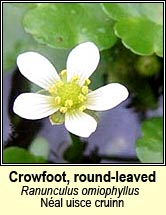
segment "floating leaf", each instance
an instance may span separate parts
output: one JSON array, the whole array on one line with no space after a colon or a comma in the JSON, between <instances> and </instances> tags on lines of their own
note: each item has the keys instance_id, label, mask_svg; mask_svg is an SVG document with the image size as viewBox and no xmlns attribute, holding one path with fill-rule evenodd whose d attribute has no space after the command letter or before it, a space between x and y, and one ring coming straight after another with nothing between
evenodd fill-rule
<instances>
[{"instance_id":1,"label":"floating leaf","mask_svg":"<svg viewBox=\"0 0 166 215\"><path fill-rule=\"evenodd\" d=\"M3 163L16 163L14 164L19 163L44 163L47 161L41 157L35 156L33 155L28 151L22 148L16 147L10 147L6 148L3 152Z\"/></svg>"},{"instance_id":2,"label":"floating leaf","mask_svg":"<svg viewBox=\"0 0 166 215\"><path fill-rule=\"evenodd\" d=\"M143 136L136 141L136 149L137 155L141 162L146 163L162 163L163 161L163 119L160 117L156 117L147 120L142 123L142 134Z\"/></svg>"},{"instance_id":3,"label":"floating leaf","mask_svg":"<svg viewBox=\"0 0 166 215\"><path fill-rule=\"evenodd\" d=\"M91 41L95 43L101 50L106 49L114 45L116 41L116 38L113 31L112 22L105 14L101 8L100 4L82 4L76 3L72 4L60 3L49 3L43 4L41 3L35 8L27 12L23 21L23 24L27 32L32 34L36 40L43 44L46 44L51 47L58 48L71 48L79 43L87 41Z\"/></svg>"},{"instance_id":4,"label":"floating leaf","mask_svg":"<svg viewBox=\"0 0 166 215\"><path fill-rule=\"evenodd\" d=\"M163 4L161 3L109 3L104 3L103 6L104 10L108 16L116 20L117 22L115 25L115 32L117 36L121 38L124 45L132 51L137 54L144 55L150 55L155 52L158 56L163 56Z\"/></svg>"},{"instance_id":5,"label":"floating leaf","mask_svg":"<svg viewBox=\"0 0 166 215\"><path fill-rule=\"evenodd\" d=\"M37 5L35 3L29 4L25 3L19 4L21 3L4 3L3 6L3 68L4 72L8 72L16 66L16 59L19 54L23 52L30 51L34 51L38 52L48 58L55 66L57 70L64 69L66 61L66 57L68 53L68 50L59 50L53 49L37 43L31 36L25 32L23 27L22 24L22 19L25 12Z\"/></svg>"}]
</instances>

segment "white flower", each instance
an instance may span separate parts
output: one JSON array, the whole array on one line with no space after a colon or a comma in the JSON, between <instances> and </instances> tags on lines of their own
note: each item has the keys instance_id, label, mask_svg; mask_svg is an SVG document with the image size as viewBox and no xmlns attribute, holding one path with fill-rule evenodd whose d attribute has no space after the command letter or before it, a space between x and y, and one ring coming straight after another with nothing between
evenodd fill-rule
<instances>
[{"instance_id":1,"label":"white flower","mask_svg":"<svg viewBox=\"0 0 166 215\"><path fill-rule=\"evenodd\" d=\"M65 122L65 127L73 134L83 137L87 137L96 130L97 124L96 120L92 116L87 113L87 110L102 111L110 109L118 105L128 97L128 90L123 85L116 83L109 84L94 91L90 91L88 87L90 83L89 77L95 70L99 62L100 57L98 48L91 42L85 42L75 47L69 54L67 61L66 70L63 70L59 76L53 65L43 56L35 52L27 52L19 55L17 59L17 64L21 73L28 79L42 88L50 94L44 95L40 93L23 93L16 98L13 109L15 113L24 118L34 120L43 118L49 116L52 124L61 123Z\"/></svg>"}]
</instances>

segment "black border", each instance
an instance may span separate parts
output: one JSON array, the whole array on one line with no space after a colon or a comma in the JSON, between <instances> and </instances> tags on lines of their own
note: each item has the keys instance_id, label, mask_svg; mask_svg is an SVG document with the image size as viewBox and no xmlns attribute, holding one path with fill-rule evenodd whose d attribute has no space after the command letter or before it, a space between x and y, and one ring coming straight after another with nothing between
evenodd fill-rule
<instances>
[{"instance_id":1,"label":"black border","mask_svg":"<svg viewBox=\"0 0 166 215\"><path fill-rule=\"evenodd\" d=\"M166 166L165 159L165 110L165 1L1 1L1 148L0 146L1 151L1 155L0 166ZM163 15L164 13L163 20L163 43L164 47L163 51L164 67L164 86L163 105L163 110L164 114L163 119L163 163L151 163L153 164L147 163L141 163L135 164L137 163L128 164L124 163L112 164L108 163L94 164L75 164L69 163L45 164L3 164L3 140L2 136L3 132L3 105L3 94L2 96L3 90L3 3L163 3Z\"/></svg>"}]
</instances>

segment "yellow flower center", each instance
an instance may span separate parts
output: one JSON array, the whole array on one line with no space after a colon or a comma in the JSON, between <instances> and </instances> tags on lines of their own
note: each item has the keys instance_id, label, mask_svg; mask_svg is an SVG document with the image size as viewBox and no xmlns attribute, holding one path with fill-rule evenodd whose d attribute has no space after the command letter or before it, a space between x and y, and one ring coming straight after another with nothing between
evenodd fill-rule
<instances>
[{"instance_id":1,"label":"yellow flower center","mask_svg":"<svg viewBox=\"0 0 166 215\"><path fill-rule=\"evenodd\" d=\"M49 92L53 97L53 105L59 108L59 111L63 114L65 114L67 112L79 111L83 111L86 109L86 105L88 90L88 85L90 84L90 80L88 79L87 78L82 86L79 85L79 80L80 80L79 76L74 76L70 82L67 82L66 77L66 70L63 70L60 74L61 80L57 82L49 88Z\"/></svg>"}]
</instances>

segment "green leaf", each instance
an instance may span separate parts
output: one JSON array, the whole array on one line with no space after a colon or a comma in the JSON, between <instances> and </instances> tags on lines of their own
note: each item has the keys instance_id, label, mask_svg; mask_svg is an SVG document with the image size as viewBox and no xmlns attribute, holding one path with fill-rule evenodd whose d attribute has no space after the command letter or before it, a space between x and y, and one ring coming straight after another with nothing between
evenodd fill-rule
<instances>
[{"instance_id":1,"label":"green leaf","mask_svg":"<svg viewBox=\"0 0 166 215\"><path fill-rule=\"evenodd\" d=\"M5 73L8 72L16 66L16 59L19 54L23 52L30 51L34 51L38 52L48 58L55 66L57 70L58 71L65 68L66 58L67 58L68 50L58 50L47 47L44 45L38 44L30 35L25 32L23 27L22 24L22 19L25 12L32 8L36 6L35 2L31 4L23 3L20 6L20 3L4 3L3 6L3 69ZM38 88L34 90L37 92Z\"/></svg>"},{"instance_id":2,"label":"green leaf","mask_svg":"<svg viewBox=\"0 0 166 215\"><path fill-rule=\"evenodd\" d=\"M78 44L82 42L89 41L96 43L100 50L109 48L115 44L116 38L113 31L112 22L105 14L101 8L100 4L82 4L76 3L72 4L60 3L40 3L37 7L33 9L28 11L25 16L23 22L24 27L27 32L32 34L37 41L43 44L46 44L51 47L58 48L71 48Z\"/></svg>"},{"instance_id":3,"label":"green leaf","mask_svg":"<svg viewBox=\"0 0 166 215\"><path fill-rule=\"evenodd\" d=\"M115 32L118 37L122 39L123 44L133 52L140 55L150 55L154 53L160 56L163 56L163 3L111 3L113 4L103 3L103 8L107 15L117 21L115 25Z\"/></svg>"},{"instance_id":4,"label":"green leaf","mask_svg":"<svg viewBox=\"0 0 166 215\"><path fill-rule=\"evenodd\" d=\"M16 147L8 147L10 148L6 148L3 152L3 163L43 163L47 162L41 157L35 156L31 154L31 153L26 150L22 148Z\"/></svg>"},{"instance_id":5,"label":"green leaf","mask_svg":"<svg viewBox=\"0 0 166 215\"><path fill-rule=\"evenodd\" d=\"M156 117L147 120L142 123L142 137L137 140L136 143L136 151L137 155L141 162L146 163L162 163L163 161L163 119L160 117Z\"/></svg>"},{"instance_id":6,"label":"green leaf","mask_svg":"<svg viewBox=\"0 0 166 215\"><path fill-rule=\"evenodd\" d=\"M29 148L29 150L33 155L42 157L43 159L47 160L49 155L49 152L50 150L48 141L45 138L41 137L36 137L38 138L34 139Z\"/></svg>"}]
</instances>

